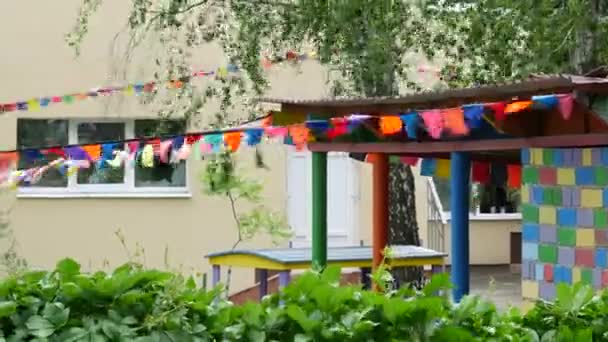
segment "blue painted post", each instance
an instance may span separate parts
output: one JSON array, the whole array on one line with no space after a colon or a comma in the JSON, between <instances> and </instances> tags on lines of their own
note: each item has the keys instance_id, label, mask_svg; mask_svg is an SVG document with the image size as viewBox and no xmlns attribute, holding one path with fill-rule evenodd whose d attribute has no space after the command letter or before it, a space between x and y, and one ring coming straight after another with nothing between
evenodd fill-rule
<instances>
[{"instance_id":1,"label":"blue painted post","mask_svg":"<svg viewBox=\"0 0 608 342\"><path fill-rule=\"evenodd\" d=\"M260 269L259 272L260 282L259 293L259 297L260 301L261 301L263 297L267 295L268 291L268 271L265 269Z\"/></svg>"},{"instance_id":2,"label":"blue painted post","mask_svg":"<svg viewBox=\"0 0 608 342\"><path fill-rule=\"evenodd\" d=\"M469 217L470 177L470 154L463 152L451 152L451 248L451 279L454 286L452 293L454 302L459 302L463 296L469 293L469 283L470 279L469 268Z\"/></svg>"},{"instance_id":3,"label":"blue painted post","mask_svg":"<svg viewBox=\"0 0 608 342\"><path fill-rule=\"evenodd\" d=\"M284 270L286 271L281 271L279 274L279 289L282 289L288 285L291 279L290 272L290 270Z\"/></svg>"},{"instance_id":4,"label":"blue painted post","mask_svg":"<svg viewBox=\"0 0 608 342\"><path fill-rule=\"evenodd\" d=\"M216 287L219 284L220 280L220 266L218 265L213 265L212 268L212 287Z\"/></svg>"}]
</instances>

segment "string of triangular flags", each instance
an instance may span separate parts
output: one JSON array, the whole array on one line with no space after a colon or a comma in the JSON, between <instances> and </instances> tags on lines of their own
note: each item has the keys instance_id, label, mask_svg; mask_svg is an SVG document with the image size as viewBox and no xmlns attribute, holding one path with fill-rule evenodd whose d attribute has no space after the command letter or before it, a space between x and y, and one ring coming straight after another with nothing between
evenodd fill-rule
<instances>
[{"instance_id":1,"label":"string of triangular flags","mask_svg":"<svg viewBox=\"0 0 608 342\"><path fill-rule=\"evenodd\" d=\"M433 139L439 139L445 136L463 136L480 127L483 119L491 123L485 115L486 110L493 112L495 121L504 121L508 115L515 114L529 109L550 110L557 107L564 119L569 120L572 114L574 103L574 98L572 94L560 94L556 95L544 95L534 96L529 100L521 100L509 102L497 102L481 104L470 104L459 107L443 109L435 109L420 111L414 111L398 115L389 115L375 116L378 120L378 128L383 135L387 136L404 133L411 139L418 139L421 128ZM313 134L325 134L327 138L332 139L351 132L363 122L374 117L370 115L355 114L345 117L332 118L328 120L313 119L306 122L307 126Z\"/></svg>"},{"instance_id":2,"label":"string of triangular flags","mask_svg":"<svg viewBox=\"0 0 608 342\"><path fill-rule=\"evenodd\" d=\"M519 164L515 164L481 161L472 161L471 166L471 182L482 184L506 185L510 188L520 188L522 179L522 166ZM447 159L424 158L412 157L400 157L401 162L410 166L419 167L421 176L433 176L446 179L450 177L451 160Z\"/></svg>"},{"instance_id":3,"label":"string of triangular flags","mask_svg":"<svg viewBox=\"0 0 608 342\"><path fill-rule=\"evenodd\" d=\"M301 150L305 147L308 140L308 130L303 124L299 124L282 127L275 127L270 125L270 116L263 120L262 127L252 127L214 131L191 133L165 137L151 137L139 139L131 139L93 144L84 144L25 149L4 152L0 152L0 182L2 186L15 187L21 184L36 184L47 171L54 168L64 175L70 175L81 169L90 168L93 164L100 168L110 167L115 168L139 165L145 168L151 168L161 164L170 165L175 165L188 158L193 152L199 159L203 156L228 150L234 152L243 146L256 147L263 139L270 140L279 140L286 144L294 145L297 150ZM29 163L43 161L48 162L44 165L20 170L15 169L21 159Z\"/></svg>"},{"instance_id":4,"label":"string of triangular flags","mask_svg":"<svg viewBox=\"0 0 608 342\"><path fill-rule=\"evenodd\" d=\"M163 85L153 81L139 82L118 86L112 86L95 88L91 90L61 95L55 96L48 96L38 97L27 100L4 103L0 103L0 113L20 111L38 111L51 105L62 103L65 104L71 104L83 100L119 94L128 95L140 95L144 93L149 93ZM211 76L218 78L225 78L232 74L239 72L239 67L234 64L229 64L218 68L214 71L196 71L190 75L166 82L165 85L168 89L177 89L181 88L195 78ZM266 69L286 61L301 61L317 57L315 53L297 53L289 50L284 56L263 57L261 61L262 68Z\"/></svg>"}]
</instances>

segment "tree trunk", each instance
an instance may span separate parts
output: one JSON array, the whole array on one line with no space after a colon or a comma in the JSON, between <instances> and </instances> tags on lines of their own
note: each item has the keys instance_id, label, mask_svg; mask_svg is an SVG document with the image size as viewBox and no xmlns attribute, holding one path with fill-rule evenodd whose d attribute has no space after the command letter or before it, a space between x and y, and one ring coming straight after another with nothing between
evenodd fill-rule
<instances>
[{"instance_id":1,"label":"tree trunk","mask_svg":"<svg viewBox=\"0 0 608 342\"><path fill-rule=\"evenodd\" d=\"M389 234L388 241L389 245L413 245L420 246L420 241L416 214L415 191L415 185L414 176L410 166L399 162L390 163L389 176ZM392 269L392 273L395 280L395 286L398 287L408 284L419 287L423 284L423 271L421 267L401 267Z\"/></svg>"},{"instance_id":2,"label":"tree trunk","mask_svg":"<svg viewBox=\"0 0 608 342\"><path fill-rule=\"evenodd\" d=\"M597 35L596 31L593 27L594 24L598 23L601 15L606 13L606 6L603 2L603 0L590 0L587 8L587 12L585 18L587 25L583 25L576 33L575 38L576 43L574 48L571 53L570 62L575 73L583 75L595 68L599 66L596 53L597 43Z\"/></svg>"}]
</instances>

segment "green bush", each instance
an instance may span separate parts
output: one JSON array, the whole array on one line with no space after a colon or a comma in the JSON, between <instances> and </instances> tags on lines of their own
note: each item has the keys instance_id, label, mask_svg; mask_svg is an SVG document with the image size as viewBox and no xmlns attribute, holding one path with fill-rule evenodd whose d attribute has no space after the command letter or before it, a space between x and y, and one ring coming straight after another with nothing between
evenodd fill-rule
<instances>
[{"instance_id":1,"label":"green bush","mask_svg":"<svg viewBox=\"0 0 608 342\"><path fill-rule=\"evenodd\" d=\"M79 265L71 259L60 261L53 272L32 272L8 278L0 282L0 341L272 341L574 341L606 340L608 336L608 295L594 296L589 286L559 287L556 304L538 302L532 310L523 316L516 308L500 314L493 304L474 296L468 296L458 305L452 305L445 294L449 286L446 274L437 276L421 291L405 289L383 294L364 290L356 286L338 286L341 271L331 267L321 274L309 272L300 277L277 295L268 296L262 302L236 306L220 298L221 290L204 291L196 287L194 279L171 273L145 269L131 264L120 267L110 274L99 272L92 274L81 273Z\"/></svg>"}]
</instances>

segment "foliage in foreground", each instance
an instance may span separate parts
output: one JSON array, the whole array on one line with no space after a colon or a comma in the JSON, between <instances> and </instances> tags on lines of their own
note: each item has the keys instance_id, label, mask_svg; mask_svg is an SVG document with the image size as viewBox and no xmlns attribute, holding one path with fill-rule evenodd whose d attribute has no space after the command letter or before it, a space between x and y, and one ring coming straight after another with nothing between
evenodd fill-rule
<instances>
[{"instance_id":1,"label":"foliage in foreground","mask_svg":"<svg viewBox=\"0 0 608 342\"><path fill-rule=\"evenodd\" d=\"M447 275L438 275L420 292L404 289L383 294L363 290L356 286L339 286L340 270L331 267L322 273L309 272L298 278L280 294L266 297L261 304L253 303L237 306L219 298L221 289L206 291L197 287L193 279L166 272L147 270L132 264L125 265L108 274L101 272L90 274L81 273L79 265L71 259L60 261L53 272L31 272L0 281L0 341L213 341L469 341L473 340L520 341L584 341L605 339L608 333L608 295L594 295L588 286L560 287L556 304L537 303L534 309L524 315L513 309L500 314L493 304L472 296L467 297L458 305L451 304L447 297L437 294L448 288Z\"/></svg>"}]
</instances>

